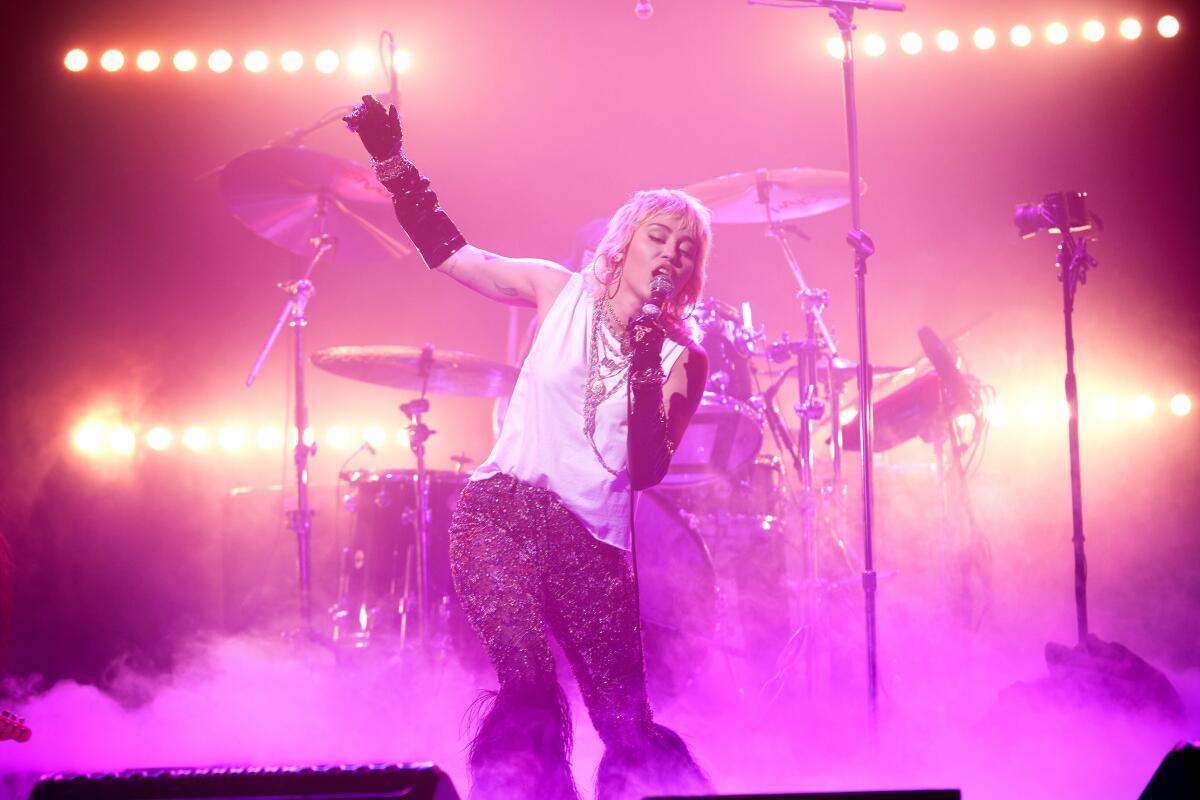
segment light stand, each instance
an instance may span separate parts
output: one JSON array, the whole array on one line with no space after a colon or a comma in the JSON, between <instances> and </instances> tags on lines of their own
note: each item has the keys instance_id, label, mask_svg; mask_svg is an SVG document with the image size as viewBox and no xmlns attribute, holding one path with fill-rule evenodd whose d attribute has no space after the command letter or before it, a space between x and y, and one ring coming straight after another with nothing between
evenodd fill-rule
<instances>
[{"instance_id":1,"label":"light stand","mask_svg":"<svg viewBox=\"0 0 1200 800\"><path fill-rule=\"evenodd\" d=\"M866 297L867 260L875 251L874 244L861 226L860 178L856 103L854 77L853 16L855 9L873 9L901 12L905 7L902 3L867 0L815 0L811 2L794 3L771 0L749 0L750 4L786 8L822 8L827 10L839 29L844 48L842 62L849 164L849 193L851 213L851 228L846 238L854 252L854 266L858 344L859 422L862 479L863 563L862 580L865 606L868 705L872 723L877 722L878 702L876 636L876 575L873 562L873 493L872 464L873 420L871 398L871 368L868 355Z\"/></svg>"}]
</instances>

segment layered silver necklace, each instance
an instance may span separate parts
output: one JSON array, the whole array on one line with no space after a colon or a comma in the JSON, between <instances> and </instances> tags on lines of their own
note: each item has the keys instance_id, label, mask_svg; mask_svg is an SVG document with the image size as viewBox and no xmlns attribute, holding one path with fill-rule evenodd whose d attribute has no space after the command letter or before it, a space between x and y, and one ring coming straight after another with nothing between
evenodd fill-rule
<instances>
[{"instance_id":1,"label":"layered silver necklace","mask_svg":"<svg viewBox=\"0 0 1200 800\"><path fill-rule=\"evenodd\" d=\"M622 389L627 384L631 354L626 328L618 320L608 297L601 290L594 301L588 346L587 378L584 390L584 431L600 464L611 474L618 475L619 471L615 470L606 463L595 442L596 422L596 413L599 406Z\"/></svg>"}]
</instances>

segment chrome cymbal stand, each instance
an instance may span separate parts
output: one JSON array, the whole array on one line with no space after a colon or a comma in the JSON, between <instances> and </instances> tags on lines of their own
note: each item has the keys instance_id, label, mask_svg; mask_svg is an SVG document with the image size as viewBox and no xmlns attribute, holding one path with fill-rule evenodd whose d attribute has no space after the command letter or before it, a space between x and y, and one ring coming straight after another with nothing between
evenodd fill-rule
<instances>
[{"instance_id":1,"label":"chrome cymbal stand","mask_svg":"<svg viewBox=\"0 0 1200 800\"><path fill-rule=\"evenodd\" d=\"M848 149L851 229L846 236L854 254L858 348L859 414L862 480L863 534L864 539L862 580L865 599L868 709L873 724L877 723L878 705L878 686L876 640L876 577L873 558L873 422L871 396L871 369L868 351L866 309L866 284L867 260L875 251L874 243L861 226L860 176L856 103L854 77L853 14L856 9L874 9L899 12L905 10L905 4L880 0L809 0L805 2L787 2L783 0L748 0L751 4L787 8L821 8L827 10L839 29L844 48L842 62Z\"/></svg>"},{"instance_id":2,"label":"chrome cymbal stand","mask_svg":"<svg viewBox=\"0 0 1200 800\"><path fill-rule=\"evenodd\" d=\"M433 344L425 344L418 362L418 371L422 384L420 397L400 405L400 410L411 420L408 429L410 447L416 458L417 467L414 486L417 503L416 527L417 613L419 636L422 643L430 641L432 612L429 594L429 558L432 523L428 478L425 460L425 443L436 432L423 423L422 416L430 410L430 404L426 395L433 359Z\"/></svg>"},{"instance_id":3,"label":"chrome cymbal stand","mask_svg":"<svg viewBox=\"0 0 1200 800\"><path fill-rule=\"evenodd\" d=\"M336 240L324 232L326 199L323 195L314 214L314 226L323 232L312 240L313 254L301 278L278 285L289 296L277 321L246 380L247 388L253 384L286 322L293 328L294 413L296 438L293 454L297 483L297 507L287 514L288 526L297 537L301 630L306 634L312 635L311 556L312 513L308 492L308 459L317 452L316 442L305 441L305 432L308 428L308 411L305 394L305 360L303 344L303 331L307 325L306 308L315 290L310 278L317 265L335 250Z\"/></svg>"}]
</instances>

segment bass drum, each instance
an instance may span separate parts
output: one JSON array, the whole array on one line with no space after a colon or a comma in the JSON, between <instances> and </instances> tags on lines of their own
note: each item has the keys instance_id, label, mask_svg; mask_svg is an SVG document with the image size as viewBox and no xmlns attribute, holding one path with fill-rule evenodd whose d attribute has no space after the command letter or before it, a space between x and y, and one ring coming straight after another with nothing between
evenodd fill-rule
<instances>
[{"instance_id":1,"label":"bass drum","mask_svg":"<svg viewBox=\"0 0 1200 800\"><path fill-rule=\"evenodd\" d=\"M658 490L649 490L639 494L635 520L636 563L644 633L643 637L649 690L656 700L664 700L684 692L696 677L713 649L718 621L717 577L712 557L704 541L689 523L688 517L671 497Z\"/></svg>"},{"instance_id":2,"label":"bass drum","mask_svg":"<svg viewBox=\"0 0 1200 800\"><path fill-rule=\"evenodd\" d=\"M417 634L407 610L416 608L417 530L416 471L411 469L379 471L356 471L343 476L351 486L343 501L354 516L350 544L342 549L337 604L333 610L335 641L346 646L363 647L379 637L403 639ZM434 610L433 632L447 639L458 651L470 651L477 641L461 609L451 579L449 561L449 524L469 475L451 471L427 470L431 519L429 535L429 593Z\"/></svg>"}]
</instances>

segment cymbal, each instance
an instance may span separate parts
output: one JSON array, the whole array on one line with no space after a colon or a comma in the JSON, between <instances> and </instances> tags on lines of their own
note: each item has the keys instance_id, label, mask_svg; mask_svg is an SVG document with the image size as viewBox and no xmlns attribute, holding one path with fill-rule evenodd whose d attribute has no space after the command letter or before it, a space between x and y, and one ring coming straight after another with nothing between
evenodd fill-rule
<instances>
[{"instance_id":1,"label":"cymbal","mask_svg":"<svg viewBox=\"0 0 1200 800\"><path fill-rule=\"evenodd\" d=\"M835 356L831 363L834 380L850 380L857 377L858 363L839 357ZM870 369L871 374L880 376L897 374L911 368L895 366L888 366L871 364Z\"/></svg>"},{"instance_id":2,"label":"cymbal","mask_svg":"<svg viewBox=\"0 0 1200 800\"><path fill-rule=\"evenodd\" d=\"M849 175L843 171L796 167L775 169L763 169L721 176L686 186L684 190L698 199L712 211L712 222L734 224L767 223L766 207L760 200L760 186L765 192L770 205L770 216L773 221L791 220L821 214L849 204ZM866 182L860 178L860 195L866 191Z\"/></svg>"},{"instance_id":3,"label":"cymbal","mask_svg":"<svg viewBox=\"0 0 1200 800\"><path fill-rule=\"evenodd\" d=\"M342 346L323 349L311 355L311 362L319 368L338 375L369 383L437 394L463 396L495 397L509 394L515 384L518 372L517 368L465 352L433 350L430 345L425 348L383 345L379 346ZM428 366L428 380L422 378L422 368Z\"/></svg>"},{"instance_id":4,"label":"cymbal","mask_svg":"<svg viewBox=\"0 0 1200 800\"><path fill-rule=\"evenodd\" d=\"M370 170L361 164L299 146L277 146L251 150L230 161L221 171L220 190L232 214L254 233L291 252L307 256L313 254L313 238L325 232L335 239L335 256L344 263L371 263L398 259L413 251L384 230L393 227L389 193L378 184Z\"/></svg>"}]
</instances>

